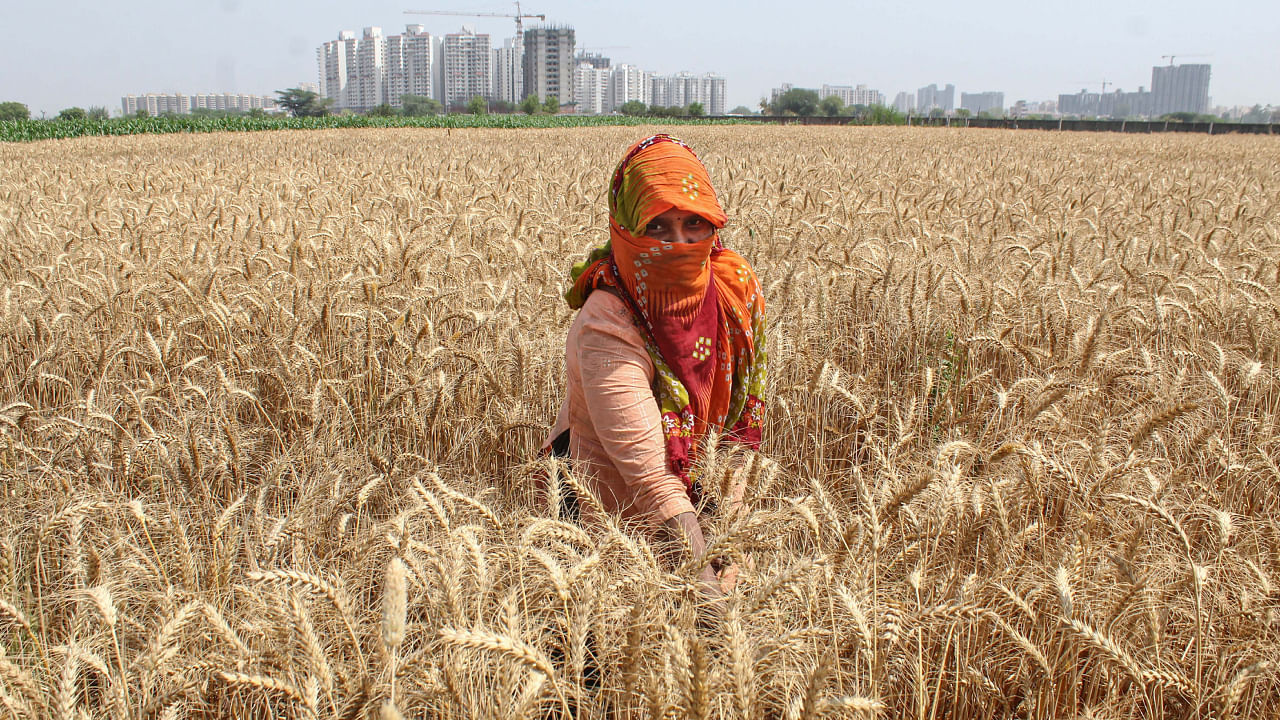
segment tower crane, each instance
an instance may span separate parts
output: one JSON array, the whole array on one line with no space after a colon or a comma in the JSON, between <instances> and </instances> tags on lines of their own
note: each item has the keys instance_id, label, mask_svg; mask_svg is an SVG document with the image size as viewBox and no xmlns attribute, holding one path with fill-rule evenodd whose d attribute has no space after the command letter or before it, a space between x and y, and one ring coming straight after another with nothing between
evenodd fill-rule
<instances>
[{"instance_id":1,"label":"tower crane","mask_svg":"<svg viewBox=\"0 0 1280 720\"><path fill-rule=\"evenodd\" d=\"M1177 55L1172 54L1168 55L1161 55L1162 59L1166 59L1169 61L1169 65L1172 66L1175 58L1180 56L1185 58L1188 57L1210 57L1210 55L1202 54L1187 54Z\"/></svg>"},{"instance_id":2,"label":"tower crane","mask_svg":"<svg viewBox=\"0 0 1280 720\"><path fill-rule=\"evenodd\" d=\"M470 12L427 10L407 10L404 14L419 15L432 15L474 17L502 17L515 19L517 36L523 42L523 18L534 18L545 21L546 14L529 14L523 13L519 1L515 2L516 14L485 12Z\"/></svg>"}]
</instances>

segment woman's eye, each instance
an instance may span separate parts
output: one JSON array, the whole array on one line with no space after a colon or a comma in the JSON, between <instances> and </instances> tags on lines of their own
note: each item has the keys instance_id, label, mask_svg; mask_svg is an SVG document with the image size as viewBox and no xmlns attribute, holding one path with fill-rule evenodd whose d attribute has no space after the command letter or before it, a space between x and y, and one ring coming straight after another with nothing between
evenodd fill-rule
<instances>
[{"instance_id":1,"label":"woman's eye","mask_svg":"<svg viewBox=\"0 0 1280 720\"><path fill-rule=\"evenodd\" d=\"M657 223L650 223L646 228L646 234L652 236L664 232L665 228L661 225Z\"/></svg>"}]
</instances>

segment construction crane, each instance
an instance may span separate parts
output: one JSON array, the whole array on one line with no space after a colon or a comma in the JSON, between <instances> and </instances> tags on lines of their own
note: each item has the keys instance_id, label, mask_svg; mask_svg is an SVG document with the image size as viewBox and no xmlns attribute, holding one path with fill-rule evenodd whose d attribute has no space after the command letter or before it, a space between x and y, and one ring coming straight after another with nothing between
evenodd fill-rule
<instances>
[{"instance_id":1,"label":"construction crane","mask_svg":"<svg viewBox=\"0 0 1280 720\"><path fill-rule=\"evenodd\" d=\"M1210 55L1204 54L1190 54L1174 55L1161 55L1162 59L1166 59L1169 61L1169 65L1172 66L1175 58L1180 56L1185 58L1188 57L1211 57Z\"/></svg>"},{"instance_id":2,"label":"construction crane","mask_svg":"<svg viewBox=\"0 0 1280 720\"><path fill-rule=\"evenodd\" d=\"M432 15L474 17L496 17L515 18L517 37L523 41L523 18L534 18L545 21L546 14L523 14L519 1L515 2L516 10L515 14L485 12L473 12L422 10L417 11L413 10L405 11L405 14L418 15Z\"/></svg>"}]
</instances>

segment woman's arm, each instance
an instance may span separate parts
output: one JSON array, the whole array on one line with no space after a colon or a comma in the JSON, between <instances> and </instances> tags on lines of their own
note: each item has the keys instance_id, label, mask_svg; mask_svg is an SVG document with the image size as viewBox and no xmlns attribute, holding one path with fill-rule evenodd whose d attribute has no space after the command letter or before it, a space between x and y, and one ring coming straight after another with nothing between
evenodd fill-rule
<instances>
[{"instance_id":1,"label":"woman's arm","mask_svg":"<svg viewBox=\"0 0 1280 720\"><path fill-rule=\"evenodd\" d=\"M622 482L622 487L600 487L602 493L613 493L613 498L602 498L608 508L629 508L629 513L645 518L658 529L669 519L694 510L682 480L671 472L668 466L659 410L651 386L653 366L638 329L634 326L630 312L620 299L600 291L591 295L582 311L584 315L574 349L586 408L591 427L602 449Z\"/></svg>"},{"instance_id":2,"label":"woman's arm","mask_svg":"<svg viewBox=\"0 0 1280 720\"><path fill-rule=\"evenodd\" d=\"M635 513L647 518L669 540L681 546L695 560L701 560L706 550L706 540L682 480L669 470L658 405L652 391L653 366L638 329L634 326L629 309L611 294L597 299L593 294L583 311L586 315L577 342L579 370L589 417L598 440L626 485L627 497L616 497L617 505L630 505ZM700 573L709 600L723 597L715 570L708 564Z\"/></svg>"}]
</instances>

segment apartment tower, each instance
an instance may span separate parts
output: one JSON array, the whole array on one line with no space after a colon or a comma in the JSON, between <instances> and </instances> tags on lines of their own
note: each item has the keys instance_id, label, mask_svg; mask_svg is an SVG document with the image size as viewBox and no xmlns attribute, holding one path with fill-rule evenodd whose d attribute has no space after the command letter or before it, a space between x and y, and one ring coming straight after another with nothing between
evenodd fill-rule
<instances>
[{"instance_id":1,"label":"apartment tower","mask_svg":"<svg viewBox=\"0 0 1280 720\"><path fill-rule=\"evenodd\" d=\"M1151 92L1154 117L1176 112L1208 113L1209 109L1209 87L1211 66L1207 64L1184 64L1153 67Z\"/></svg>"},{"instance_id":2,"label":"apartment tower","mask_svg":"<svg viewBox=\"0 0 1280 720\"><path fill-rule=\"evenodd\" d=\"M511 103L519 103L524 98L523 41L519 38L509 38L503 41L503 46L492 51L492 67L493 71L492 92L495 99Z\"/></svg>"},{"instance_id":3,"label":"apartment tower","mask_svg":"<svg viewBox=\"0 0 1280 720\"><path fill-rule=\"evenodd\" d=\"M550 97L555 97L562 103L572 102L574 98L575 48L575 33L573 28L565 26L547 26L524 30L524 94L535 94L540 102L545 102Z\"/></svg>"},{"instance_id":4,"label":"apartment tower","mask_svg":"<svg viewBox=\"0 0 1280 720\"><path fill-rule=\"evenodd\" d=\"M473 97L491 98L491 55L490 38L488 34L478 34L465 25L461 33L446 34L443 45L444 81L444 103L447 109L464 105Z\"/></svg>"}]
</instances>

